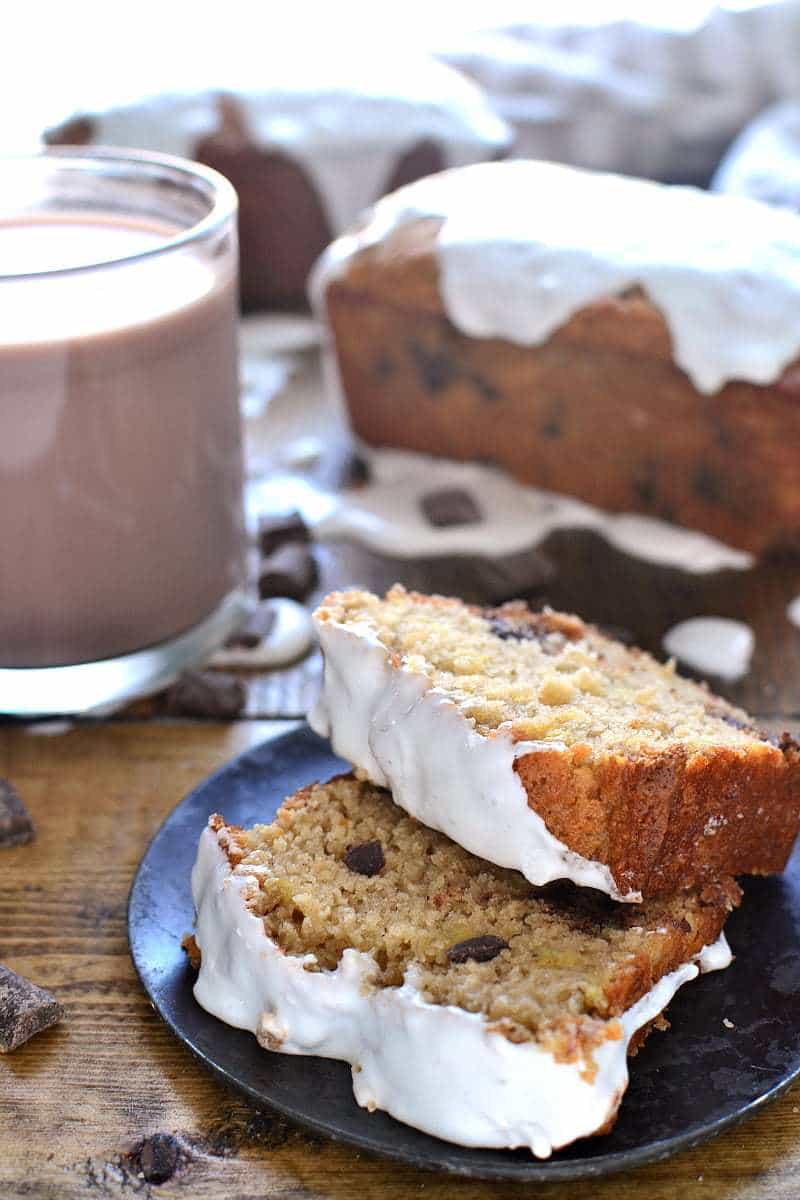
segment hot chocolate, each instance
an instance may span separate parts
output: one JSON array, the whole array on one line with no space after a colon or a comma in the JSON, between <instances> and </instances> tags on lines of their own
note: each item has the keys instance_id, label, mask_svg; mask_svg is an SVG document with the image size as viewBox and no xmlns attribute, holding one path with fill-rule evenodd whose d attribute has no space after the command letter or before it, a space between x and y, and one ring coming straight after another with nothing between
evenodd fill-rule
<instances>
[{"instance_id":1,"label":"hot chocolate","mask_svg":"<svg viewBox=\"0 0 800 1200\"><path fill-rule=\"evenodd\" d=\"M242 570L241 479L236 353L236 246L232 231L211 250L193 241L168 245L180 229L128 216L58 212L0 221L0 567L0 667L34 667L83 663L114 657L169 639L203 621L240 582Z\"/></svg>"}]
</instances>

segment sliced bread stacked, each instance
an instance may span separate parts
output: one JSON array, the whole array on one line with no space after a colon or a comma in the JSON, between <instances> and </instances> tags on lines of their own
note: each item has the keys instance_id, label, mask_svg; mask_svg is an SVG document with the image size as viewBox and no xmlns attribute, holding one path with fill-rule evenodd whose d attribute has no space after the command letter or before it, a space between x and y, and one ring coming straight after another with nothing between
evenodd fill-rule
<instances>
[{"instance_id":1,"label":"sliced bread stacked","mask_svg":"<svg viewBox=\"0 0 800 1200\"><path fill-rule=\"evenodd\" d=\"M202 1005L232 1024L252 1030L267 1049L343 1059L352 1065L355 1099L429 1133L469 1146L528 1147L540 1158L578 1138L610 1129L627 1083L627 1061L682 983L731 961L722 926L741 895L732 875L782 870L800 823L800 749L788 739L773 745L743 713L639 651L626 648L574 617L512 604L490 611L394 588L383 600L357 590L329 596L315 615L326 665L323 688L312 722L356 773L305 789L283 804L273 824L244 831L213 817L203 837L193 880L201 967L195 994Z\"/></svg>"}]
</instances>

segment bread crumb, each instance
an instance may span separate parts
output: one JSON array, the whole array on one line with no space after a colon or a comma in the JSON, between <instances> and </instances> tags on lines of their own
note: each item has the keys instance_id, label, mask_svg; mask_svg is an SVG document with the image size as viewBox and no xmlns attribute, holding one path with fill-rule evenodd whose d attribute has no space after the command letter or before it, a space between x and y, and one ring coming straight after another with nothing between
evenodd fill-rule
<instances>
[{"instance_id":1,"label":"bread crumb","mask_svg":"<svg viewBox=\"0 0 800 1200\"><path fill-rule=\"evenodd\" d=\"M730 1029L735 1029L735 1024L726 1017L724 1017L722 1022L725 1028Z\"/></svg>"},{"instance_id":2,"label":"bread crumb","mask_svg":"<svg viewBox=\"0 0 800 1200\"><path fill-rule=\"evenodd\" d=\"M575 693L574 688L567 680L556 675L549 675L544 681L540 690L540 700L544 703L550 705L558 705L568 703L574 699Z\"/></svg>"}]
</instances>

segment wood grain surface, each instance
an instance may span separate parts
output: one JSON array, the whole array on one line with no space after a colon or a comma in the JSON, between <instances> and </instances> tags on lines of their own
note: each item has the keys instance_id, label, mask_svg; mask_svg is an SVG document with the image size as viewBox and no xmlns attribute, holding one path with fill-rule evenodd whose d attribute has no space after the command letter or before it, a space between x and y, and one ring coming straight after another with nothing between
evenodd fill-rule
<instances>
[{"instance_id":1,"label":"wood grain surface","mask_svg":"<svg viewBox=\"0 0 800 1200\"><path fill-rule=\"evenodd\" d=\"M253 1200L257 1197L322 1197L339 1200L424 1196L437 1200L535 1195L560 1200L671 1200L686 1197L719 1200L796 1200L800 1184L800 1091L792 1092L751 1122L708 1145L658 1165L599 1182L533 1188L456 1180L384 1163L308 1135L234 1097L210 1077L160 1023L140 987L128 954L124 908L132 876L151 835L182 796L223 762L266 737L287 729L286 723L249 721L228 725L129 721L83 726L53 737L8 727L0 729L0 774L13 780L35 818L39 836L33 845L0 851L0 959L55 992L67 1008L66 1021L0 1061L0 1197L4 1200L72 1200L111 1197ZM163 1184L149 1183L140 1175L142 1142L158 1133L174 1136L178 1150L177 1168Z\"/></svg>"}]
</instances>

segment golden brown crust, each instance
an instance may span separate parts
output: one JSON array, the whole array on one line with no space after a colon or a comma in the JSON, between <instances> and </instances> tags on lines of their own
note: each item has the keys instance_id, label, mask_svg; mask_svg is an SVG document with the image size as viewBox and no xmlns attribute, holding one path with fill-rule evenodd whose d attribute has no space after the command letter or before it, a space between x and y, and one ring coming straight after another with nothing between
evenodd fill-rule
<instances>
[{"instance_id":1,"label":"golden brown crust","mask_svg":"<svg viewBox=\"0 0 800 1200\"><path fill-rule=\"evenodd\" d=\"M439 289L434 243L441 221L427 217L399 228L381 242L358 252L327 288L326 304L354 431L369 444L393 446L461 459L493 459L526 483L575 494L610 511L639 511L703 531L757 553L772 549L800 549L800 362L789 367L774 385L763 387L734 381L712 396L701 396L672 359L669 331L662 315L639 291L601 300L579 311L540 347L522 347L497 339L473 339L458 332L445 316Z\"/></svg>"},{"instance_id":2,"label":"golden brown crust","mask_svg":"<svg viewBox=\"0 0 800 1200\"><path fill-rule=\"evenodd\" d=\"M800 757L795 749L787 752L765 744L744 752L724 747L691 757L678 751L636 759L608 756L598 762L575 764L573 752L543 751L520 758L515 765L532 808L540 814L553 834L584 857L607 863L621 891L639 891L645 896L674 892L728 874L767 874L784 869L797 831L797 809L800 790Z\"/></svg>"}]
</instances>

